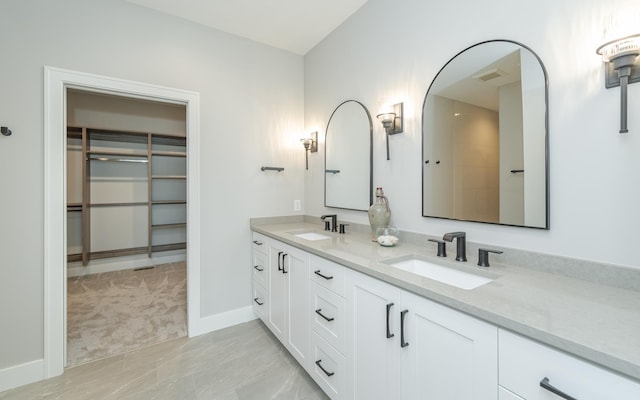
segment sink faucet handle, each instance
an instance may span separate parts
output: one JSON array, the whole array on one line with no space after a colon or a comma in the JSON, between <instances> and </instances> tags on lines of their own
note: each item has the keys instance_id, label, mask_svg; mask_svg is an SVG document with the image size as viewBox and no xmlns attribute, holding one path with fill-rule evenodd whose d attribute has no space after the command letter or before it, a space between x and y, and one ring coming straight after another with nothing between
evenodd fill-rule
<instances>
[{"instance_id":1,"label":"sink faucet handle","mask_svg":"<svg viewBox=\"0 0 640 400\"><path fill-rule=\"evenodd\" d=\"M502 251L490 249L480 248L478 252L478 261L477 265L481 267L488 267L490 266L489 261L489 253L501 254L504 252Z\"/></svg>"},{"instance_id":2,"label":"sink faucet handle","mask_svg":"<svg viewBox=\"0 0 640 400\"><path fill-rule=\"evenodd\" d=\"M434 239L427 239L431 242L433 242L437 243L437 256L440 257L447 257L446 250L446 242L442 240Z\"/></svg>"},{"instance_id":3,"label":"sink faucet handle","mask_svg":"<svg viewBox=\"0 0 640 400\"><path fill-rule=\"evenodd\" d=\"M350 224L344 223L340 223L339 226L339 233L341 234L343 234L347 233L345 231L345 227L349 225Z\"/></svg>"}]
</instances>

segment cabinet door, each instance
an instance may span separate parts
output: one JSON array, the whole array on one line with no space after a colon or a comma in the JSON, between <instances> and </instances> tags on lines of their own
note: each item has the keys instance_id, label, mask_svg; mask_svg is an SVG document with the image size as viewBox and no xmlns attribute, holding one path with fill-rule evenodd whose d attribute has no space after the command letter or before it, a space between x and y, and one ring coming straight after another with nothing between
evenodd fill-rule
<instances>
[{"instance_id":1,"label":"cabinet door","mask_svg":"<svg viewBox=\"0 0 640 400\"><path fill-rule=\"evenodd\" d=\"M501 386L527 400L555 400L561 398L548 389L541 387L540 383L547 378L545 382L568 396L582 400L601 400L605 399L626 400L640 400L640 383L623 377L549 347L501 329L499 335L500 358L499 377Z\"/></svg>"},{"instance_id":2,"label":"cabinet door","mask_svg":"<svg viewBox=\"0 0 640 400\"><path fill-rule=\"evenodd\" d=\"M286 274L283 273L283 256L286 252L283 244L273 241L269 241L268 286L268 299L267 303L268 309L267 313L268 321L268 326L274 335L283 343L285 343L286 321L287 310L286 287Z\"/></svg>"},{"instance_id":3,"label":"cabinet door","mask_svg":"<svg viewBox=\"0 0 640 400\"><path fill-rule=\"evenodd\" d=\"M407 292L403 292L403 303L408 312L405 316L403 329L405 334L405 341L409 344L402 353L403 399L474 400L496 399L498 397L497 328L477 319Z\"/></svg>"},{"instance_id":4,"label":"cabinet door","mask_svg":"<svg viewBox=\"0 0 640 400\"><path fill-rule=\"evenodd\" d=\"M287 331L285 345L303 367L307 368L307 359L309 352L310 318L309 303L309 254L286 245L283 257L284 259L282 275L285 279L286 291L286 311L287 309L286 321Z\"/></svg>"},{"instance_id":5,"label":"cabinet door","mask_svg":"<svg viewBox=\"0 0 640 400\"><path fill-rule=\"evenodd\" d=\"M395 287L352 271L348 271L347 280L347 322L346 337L348 341L346 348L348 378L347 398L362 400L395 400L400 398L400 336L398 320L399 310L400 291Z\"/></svg>"}]
</instances>

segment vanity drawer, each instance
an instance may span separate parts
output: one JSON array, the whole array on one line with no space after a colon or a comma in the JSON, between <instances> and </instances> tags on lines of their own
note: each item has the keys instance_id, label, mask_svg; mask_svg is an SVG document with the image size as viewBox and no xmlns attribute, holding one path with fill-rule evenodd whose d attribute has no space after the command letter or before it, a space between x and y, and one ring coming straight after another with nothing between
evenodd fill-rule
<instances>
[{"instance_id":1,"label":"vanity drawer","mask_svg":"<svg viewBox=\"0 0 640 400\"><path fill-rule=\"evenodd\" d=\"M259 252L254 250L252 256L252 262L253 280L265 287L267 286L267 275L268 271L267 264L268 259L267 258L266 253Z\"/></svg>"},{"instance_id":2,"label":"vanity drawer","mask_svg":"<svg viewBox=\"0 0 640 400\"><path fill-rule=\"evenodd\" d=\"M345 267L325 259L311 255L310 263L311 261L311 280L324 287L334 292L339 295L344 297L345 293Z\"/></svg>"},{"instance_id":3,"label":"vanity drawer","mask_svg":"<svg viewBox=\"0 0 640 400\"><path fill-rule=\"evenodd\" d=\"M255 251L261 252L265 254L267 253L267 237L259 233L253 232L252 233L252 249Z\"/></svg>"},{"instance_id":4,"label":"vanity drawer","mask_svg":"<svg viewBox=\"0 0 640 400\"><path fill-rule=\"evenodd\" d=\"M266 324L267 322L267 308L268 310L267 301L268 299L266 295L266 291L265 286L261 285L258 281L254 279L253 281L252 294L252 301L253 309L256 315Z\"/></svg>"},{"instance_id":5,"label":"vanity drawer","mask_svg":"<svg viewBox=\"0 0 640 400\"><path fill-rule=\"evenodd\" d=\"M520 336L501 329L499 333L499 385L526 400L553 400L561 398L541 386L541 381L547 379L547 383L570 396L582 400L600 400L605 399L628 400L635 400L640 399L640 383L620 376L564 353Z\"/></svg>"},{"instance_id":6,"label":"vanity drawer","mask_svg":"<svg viewBox=\"0 0 640 400\"><path fill-rule=\"evenodd\" d=\"M314 332L311 334L312 350L312 363L310 371L311 376L316 382L332 400L342 399L346 399L344 392L345 384L346 364L345 357L339 353L330 345Z\"/></svg>"},{"instance_id":7,"label":"vanity drawer","mask_svg":"<svg viewBox=\"0 0 640 400\"><path fill-rule=\"evenodd\" d=\"M345 299L315 283L311 283L310 292L311 297L310 301L312 316L311 324L314 331L336 349L340 352L344 353L345 341Z\"/></svg>"}]
</instances>

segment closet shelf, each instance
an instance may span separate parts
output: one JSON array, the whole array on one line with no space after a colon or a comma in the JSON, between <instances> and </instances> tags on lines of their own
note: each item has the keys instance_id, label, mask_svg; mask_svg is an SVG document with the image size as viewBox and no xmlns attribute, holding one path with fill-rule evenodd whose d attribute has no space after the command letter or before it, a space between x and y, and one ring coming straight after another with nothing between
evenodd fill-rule
<instances>
[{"instance_id":1,"label":"closet shelf","mask_svg":"<svg viewBox=\"0 0 640 400\"><path fill-rule=\"evenodd\" d=\"M187 248L187 243L175 243L171 244L157 245L152 246L152 251L155 252L169 251L176 250L182 250Z\"/></svg>"},{"instance_id":2,"label":"closet shelf","mask_svg":"<svg viewBox=\"0 0 640 400\"><path fill-rule=\"evenodd\" d=\"M153 174L152 179L185 179L188 178L184 175L154 175Z\"/></svg>"},{"instance_id":3,"label":"closet shelf","mask_svg":"<svg viewBox=\"0 0 640 400\"><path fill-rule=\"evenodd\" d=\"M152 152L152 156L174 157L185 157L187 156L186 152L170 151L161 151L155 150L153 151Z\"/></svg>"},{"instance_id":4,"label":"closet shelf","mask_svg":"<svg viewBox=\"0 0 640 400\"><path fill-rule=\"evenodd\" d=\"M114 156L133 157L148 158L148 154L145 150L144 152L140 151L128 151L106 150L95 149L91 150L87 150L87 154Z\"/></svg>"},{"instance_id":5,"label":"closet shelf","mask_svg":"<svg viewBox=\"0 0 640 400\"><path fill-rule=\"evenodd\" d=\"M119 207L140 206L147 206L150 204L149 203L145 201L146 202L128 202L106 203L91 203L90 202L89 207L95 208L104 207Z\"/></svg>"},{"instance_id":6,"label":"closet shelf","mask_svg":"<svg viewBox=\"0 0 640 400\"><path fill-rule=\"evenodd\" d=\"M165 229L180 228L184 228L186 227L186 223L171 223L167 224L155 224L151 226L153 230L154 229Z\"/></svg>"},{"instance_id":7,"label":"closet shelf","mask_svg":"<svg viewBox=\"0 0 640 400\"><path fill-rule=\"evenodd\" d=\"M184 200L153 200L152 203L152 205L186 205L188 201Z\"/></svg>"}]
</instances>

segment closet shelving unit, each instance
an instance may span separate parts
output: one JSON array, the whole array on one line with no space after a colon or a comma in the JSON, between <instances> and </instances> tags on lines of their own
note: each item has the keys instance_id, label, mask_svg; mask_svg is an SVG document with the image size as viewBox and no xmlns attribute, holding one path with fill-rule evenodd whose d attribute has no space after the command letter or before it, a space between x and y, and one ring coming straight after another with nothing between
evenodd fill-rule
<instances>
[{"instance_id":1,"label":"closet shelving unit","mask_svg":"<svg viewBox=\"0 0 640 400\"><path fill-rule=\"evenodd\" d=\"M68 146L70 141L81 142L81 202L71 202L67 204L68 215L81 212L81 252L68 251L68 262L80 261L86 266L90 260L147 253L148 257L157 252L186 249L186 137L153 133L131 132L70 126L67 130ZM95 251L91 250L91 232L92 210L103 209L127 209L133 214L132 208L147 207L147 224L145 245ZM136 187L120 191L131 198L113 201L120 195L111 190L106 197L111 197L110 201L92 201L92 187L96 182L92 171L100 168L94 163L112 163L121 165L116 169L126 175L129 170L125 165L133 165L131 171L137 171L139 175L144 174L146 189L144 199L136 197ZM139 169L142 165L147 165L144 173ZM117 175L121 179L126 180L127 176Z\"/></svg>"}]
</instances>

